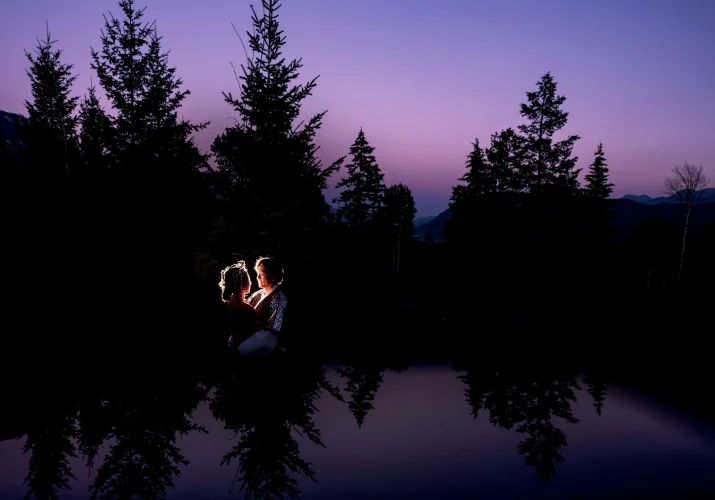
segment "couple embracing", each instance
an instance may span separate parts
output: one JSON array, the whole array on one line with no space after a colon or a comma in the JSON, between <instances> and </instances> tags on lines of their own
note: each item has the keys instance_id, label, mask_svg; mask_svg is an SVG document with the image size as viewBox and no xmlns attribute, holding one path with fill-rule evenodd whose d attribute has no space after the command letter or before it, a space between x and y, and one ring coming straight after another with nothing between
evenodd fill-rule
<instances>
[{"instance_id":1,"label":"couple embracing","mask_svg":"<svg viewBox=\"0 0 715 500\"><path fill-rule=\"evenodd\" d=\"M251 288L251 278L244 261L240 261L227 267L221 271L221 279L219 283L222 292L221 296L229 313L229 325L230 331L229 346L233 348L237 346L240 353L245 356L255 357L267 355L276 348L284 320L284 316L287 300L282 290L283 270L281 265L275 258L261 257L256 262L254 268L259 289L247 298Z\"/></svg>"}]
</instances>

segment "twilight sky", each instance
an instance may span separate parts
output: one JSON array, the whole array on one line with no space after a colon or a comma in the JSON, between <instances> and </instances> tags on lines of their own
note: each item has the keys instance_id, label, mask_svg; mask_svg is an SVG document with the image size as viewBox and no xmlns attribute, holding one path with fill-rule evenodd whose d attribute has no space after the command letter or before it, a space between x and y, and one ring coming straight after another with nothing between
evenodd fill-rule
<instances>
[{"instance_id":1,"label":"twilight sky","mask_svg":"<svg viewBox=\"0 0 715 500\"><path fill-rule=\"evenodd\" d=\"M302 82L320 74L315 93L302 107L306 115L328 109L318 141L325 164L346 153L362 126L389 184L401 182L411 187L420 216L435 215L446 209L452 186L464 171L465 158L476 136L485 144L493 132L522 123L518 107L543 73L551 70L566 101L564 107L571 115L564 133L581 135L574 151L585 170L599 141L603 142L617 196L628 193L661 196L664 177L673 165L685 161L704 165L711 178L715 178L715 0L285 0L279 18L287 39L286 58L303 57ZM233 111L223 100L221 91L238 91L229 61L240 65L246 58L232 27L232 21L242 35L250 28L250 3L260 4L260 0L138 0L137 7L147 6L146 19L156 19L166 49L171 49L170 61L193 94L186 101L183 114L195 121L212 121L196 138L204 152L218 133L232 122ZM51 34L77 72L76 93L83 94L91 79L89 47L99 48L104 12L120 13L117 0L15 0L2 3L0 19L0 110L24 113L23 103L30 95L23 49L33 49L48 20ZM329 189L328 201L336 195Z\"/></svg>"}]
</instances>

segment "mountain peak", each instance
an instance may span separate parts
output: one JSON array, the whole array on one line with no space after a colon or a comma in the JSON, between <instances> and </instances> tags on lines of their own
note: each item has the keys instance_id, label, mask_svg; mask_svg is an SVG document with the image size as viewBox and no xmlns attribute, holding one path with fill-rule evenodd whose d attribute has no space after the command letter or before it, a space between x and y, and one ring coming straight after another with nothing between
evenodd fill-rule
<instances>
[{"instance_id":1,"label":"mountain peak","mask_svg":"<svg viewBox=\"0 0 715 500\"><path fill-rule=\"evenodd\" d=\"M639 202L642 201L646 201L651 200L653 199L649 196L644 194L639 195L627 194L622 197L622 199L626 199Z\"/></svg>"}]
</instances>

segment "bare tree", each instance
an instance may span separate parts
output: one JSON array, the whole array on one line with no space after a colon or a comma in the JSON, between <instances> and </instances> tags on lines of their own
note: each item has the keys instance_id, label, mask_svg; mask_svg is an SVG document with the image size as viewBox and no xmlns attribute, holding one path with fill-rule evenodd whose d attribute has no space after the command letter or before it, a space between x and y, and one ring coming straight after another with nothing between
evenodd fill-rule
<instances>
[{"instance_id":1,"label":"bare tree","mask_svg":"<svg viewBox=\"0 0 715 500\"><path fill-rule=\"evenodd\" d=\"M706 176L703 172L703 165L696 166L686 162L681 165L677 165L672 168L672 176L665 178L665 190L666 194L670 195L679 203L685 205L687 209L686 214L679 267L678 272L678 282L681 278L686 244L686 240L690 214L692 205L698 203L708 185L708 180Z\"/></svg>"}]
</instances>

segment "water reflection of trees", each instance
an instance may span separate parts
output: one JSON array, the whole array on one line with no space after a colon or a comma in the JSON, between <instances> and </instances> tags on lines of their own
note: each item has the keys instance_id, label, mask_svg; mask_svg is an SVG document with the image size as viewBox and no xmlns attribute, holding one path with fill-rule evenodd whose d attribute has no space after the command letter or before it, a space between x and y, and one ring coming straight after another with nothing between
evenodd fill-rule
<instances>
[{"instance_id":1,"label":"water reflection of trees","mask_svg":"<svg viewBox=\"0 0 715 500\"><path fill-rule=\"evenodd\" d=\"M84 418L79 414L79 435L83 455L90 466L101 444L99 436L105 434L104 442L113 441L104 459L97 469L96 476L90 487L91 498L115 499L120 498L136 498L149 499L164 498L168 489L174 486L174 481L181 473L181 466L189 465L176 443L177 436L204 430L192 421L191 414L206 395L206 388L193 382L188 386L174 381L170 384L157 380L156 385L150 387L144 382L141 390L124 391L105 401L94 400L95 407L86 413ZM101 414L105 418L92 419L91 412Z\"/></svg>"},{"instance_id":2,"label":"water reflection of trees","mask_svg":"<svg viewBox=\"0 0 715 500\"><path fill-rule=\"evenodd\" d=\"M385 371L404 371L408 365L390 368L383 362L355 361L336 369L344 381L345 401L339 390L327 380L326 371L320 363L278 355L274 359L232 363L212 382L213 390L210 396L208 386L195 381L204 377L143 377L133 382L128 380L93 382L83 389L18 390L27 396L16 400L25 411L12 427L26 437L24 451L30 455L29 471L25 480L29 498L55 498L69 487L77 472L70 469L72 458L83 458L92 476L89 492L92 498L164 498L188 462L177 445L177 436L203 430L192 421L192 413L202 401L207 401L214 416L236 435L221 463L237 467L234 482L248 498L298 497L300 475L317 481L312 465L301 456L300 436L318 446L325 446L315 420L317 398L326 393L347 404L359 427L373 408L376 392L381 388ZM524 434L517 448L544 483L549 481L564 458L561 453L568 440L554 417L569 423L577 423L570 407L576 399L576 373L548 373L520 370L492 371L467 365L455 366L461 373L459 377L466 385L465 395L475 419L485 413L492 424ZM584 379L597 413L601 414L607 389L604 377L594 371Z\"/></svg>"},{"instance_id":3,"label":"water reflection of trees","mask_svg":"<svg viewBox=\"0 0 715 500\"><path fill-rule=\"evenodd\" d=\"M543 483L549 482L553 475L557 464L565 460L559 451L568 444L565 433L553 424L552 417L558 417L569 423L577 423L578 419L572 415L571 403L576 401L575 390L580 389L576 381L577 373L539 373L516 370L499 372L469 367L461 367L462 374L458 377L466 384L465 397L476 419L482 410L487 411L490 423L506 429L513 429L526 436L518 445L519 453L525 455L525 465L535 467L537 475Z\"/></svg>"},{"instance_id":4,"label":"water reflection of trees","mask_svg":"<svg viewBox=\"0 0 715 500\"><path fill-rule=\"evenodd\" d=\"M43 420L29 423L23 452L30 454L28 473L24 482L28 489L26 498L55 499L61 491L70 489L70 481L75 478L70 466L70 459L77 457L77 451L73 441L76 433L74 416L71 405L54 404L50 403L41 414Z\"/></svg>"},{"instance_id":5,"label":"water reflection of trees","mask_svg":"<svg viewBox=\"0 0 715 500\"><path fill-rule=\"evenodd\" d=\"M388 371L401 374L409 369L411 360L402 353L396 353L388 357L376 355L375 353L365 353L361 356L355 356L335 370L345 382L344 391L348 394L347 404L357 423L359 428L361 428L368 413L374 409L374 399L384 380L384 374Z\"/></svg>"},{"instance_id":6,"label":"water reflection of trees","mask_svg":"<svg viewBox=\"0 0 715 500\"><path fill-rule=\"evenodd\" d=\"M596 371L588 373L584 378L584 381L587 385L587 389L593 400L593 405L595 408L598 416L601 416L605 400L607 389L606 379L602 373Z\"/></svg>"},{"instance_id":7,"label":"water reflection of trees","mask_svg":"<svg viewBox=\"0 0 715 500\"><path fill-rule=\"evenodd\" d=\"M367 414L374 408L373 402L376 394L383 382L383 374L385 369L370 363L358 363L354 365L337 368L338 374L346 380L345 390L349 397L347 405L354 416L359 428L361 427Z\"/></svg>"},{"instance_id":8,"label":"water reflection of trees","mask_svg":"<svg viewBox=\"0 0 715 500\"><path fill-rule=\"evenodd\" d=\"M92 476L88 497L107 499L131 498L148 499L164 498L188 462L177 445L177 436L203 430L191 420L194 409L209 397L208 386L195 381L203 377L176 377L176 371L169 371L175 375L127 380L97 382L84 389L72 389L69 384L59 391L34 392L27 387L25 392L33 395L15 400L24 411L18 420L22 425L6 425L7 433L26 437L24 451L30 455L29 470L26 480L28 498L52 499L68 488L78 472L71 469L72 458L82 458ZM237 463L237 481L247 498L298 497L296 474L316 479L310 463L301 457L298 436L324 447L321 435L314 421L316 401L324 391L343 402L340 391L327 380L325 369L318 363L279 358L252 363L233 363L212 382L214 390L208 403L215 417L237 434L237 439L222 460L224 464Z\"/></svg>"},{"instance_id":9,"label":"water reflection of trees","mask_svg":"<svg viewBox=\"0 0 715 500\"><path fill-rule=\"evenodd\" d=\"M70 466L70 459L79 457L83 459L91 472L97 468L89 487L89 498L115 499L122 498L157 499L165 498L167 489L173 487L175 479L181 474L181 466L189 464L176 445L177 436L200 429L191 419L192 412L206 396L206 388L194 382L155 380L144 378L133 384L127 379L116 385L106 381L85 391L68 389L52 394L45 392L34 393L31 401L21 398L23 413L20 418L24 423L17 432L26 437L23 452L30 454L28 473L25 479L27 498L56 499L61 491L71 489L70 481L76 477ZM108 448L101 461L97 464L97 458L104 447Z\"/></svg>"},{"instance_id":10,"label":"water reflection of trees","mask_svg":"<svg viewBox=\"0 0 715 500\"><path fill-rule=\"evenodd\" d=\"M313 419L316 412L315 402L324 390L342 402L342 397L338 389L327 380L325 371L319 363L312 363L299 360L292 362L285 358L277 357L272 360L263 359L258 363L237 364L223 382L218 383L210 405L213 415L224 424L225 428L236 433L236 439L231 449L225 454L222 464L237 462L237 470L234 482L240 485L240 490L248 499L299 497L299 492L296 476L301 474L317 482L311 464L301 457L299 444L294 434L303 436L318 446L324 446L320 432Z\"/></svg>"}]
</instances>

